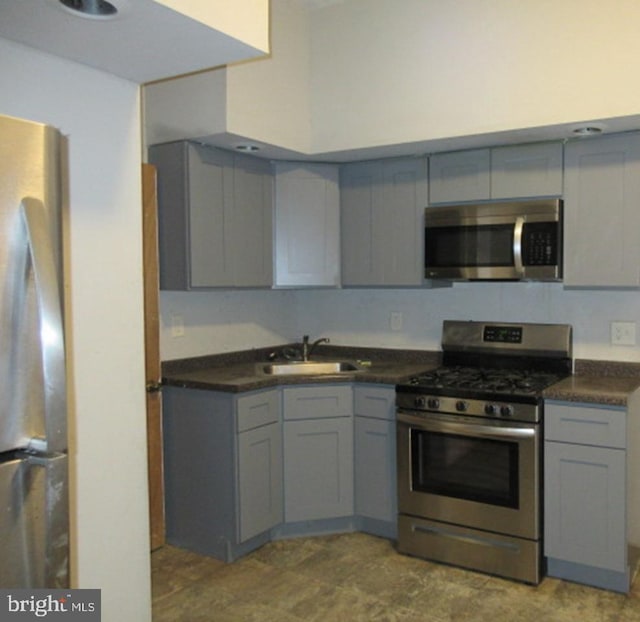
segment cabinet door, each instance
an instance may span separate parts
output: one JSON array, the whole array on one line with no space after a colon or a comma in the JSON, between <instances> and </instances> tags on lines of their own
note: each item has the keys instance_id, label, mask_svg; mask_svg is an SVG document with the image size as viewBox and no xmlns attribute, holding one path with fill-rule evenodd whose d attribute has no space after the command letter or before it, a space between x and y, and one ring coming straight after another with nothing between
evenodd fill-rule
<instances>
[{"instance_id":1,"label":"cabinet door","mask_svg":"<svg viewBox=\"0 0 640 622\"><path fill-rule=\"evenodd\" d=\"M561 560L616 571L626 571L626 543L625 496L625 451L621 450L546 441L545 446L545 545L545 555Z\"/></svg>"},{"instance_id":2,"label":"cabinet door","mask_svg":"<svg viewBox=\"0 0 640 622\"><path fill-rule=\"evenodd\" d=\"M431 204L486 200L490 198L491 185L490 180L490 149L479 149L452 153L436 154L430 157L429 164L429 195Z\"/></svg>"},{"instance_id":3,"label":"cabinet door","mask_svg":"<svg viewBox=\"0 0 640 622\"><path fill-rule=\"evenodd\" d=\"M563 191L563 147L561 143L539 143L541 144L519 145L491 149L491 198L498 199L550 196L561 196Z\"/></svg>"},{"instance_id":4,"label":"cabinet door","mask_svg":"<svg viewBox=\"0 0 640 622\"><path fill-rule=\"evenodd\" d=\"M231 285L233 281L232 265L227 242L231 234L230 224L226 216L226 207L232 192L232 156L224 152L183 141L149 147L149 162L157 167L158 205L158 229L160 288L164 290L188 290L193 288Z\"/></svg>"},{"instance_id":5,"label":"cabinet door","mask_svg":"<svg viewBox=\"0 0 640 622\"><path fill-rule=\"evenodd\" d=\"M395 421L356 416L355 420L355 514L387 522L395 522L397 513L396 484L396 462Z\"/></svg>"},{"instance_id":6,"label":"cabinet door","mask_svg":"<svg viewBox=\"0 0 640 622\"><path fill-rule=\"evenodd\" d=\"M227 218L228 206L232 203L233 189L233 159L231 155L221 151L196 145L188 144L188 198L189 224L188 241L190 264L190 287L195 288L234 285L231 221Z\"/></svg>"},{"instance_id":7,"label":"cabinet door","mask_svg":"<svg viewBox=\"0 0 640 622\"><path fill-rule=\"evenodd\" d=\"M373 231L374 247L378 249L382 266L382 284L397 286L414 286L422 284L424 267L424 233L423 214L428 202L428 189L426 160L420 158L391 160L383 164L383 180L380 218L375 222Z\"/></svg>"},{"instance_id":8,"label":"cabinet door","mask_svg":"<svg viewBox=\"0 0 640 622\"><path fill-rule=\"evenodd\" d=\"M239 541L243 542L272 528L282 522L283 514L283 462L281 424L277 423L260 427L238 434Z\"/></svg>"},{"instance_id":9,"label":"cabinet door","mask_svg":"<svg viewBox=\"0 0 640 622\"><path fill-rule=\"evenodd\" d=\"M380 249L376 244L378 240L376 223L383 208L383 199L381 190L383 181L382 162L367 162L345 165L341 168L340 177L341 240L342 256L342 284L361 286L383 284L382 260Z\"/></svg>"},{"instance_id":10,"label":"cabinet door","mask_svg":"<svg viewBox=\"0 0 640 622\"><path fill-rule=\"evenodd\" d=\"M640 283L640 245L637 240L640 227L640 134L630 134L569 142L565 149L564 284L570 286L637 287Z\"/></svg>"},{"instance_id":11,"label":"cabinet door","mask_svg":"<svg viewBox=\"0 0 640 622\"><path fill-rule=\"evenodd\" d=\"M273 262L272 251L273 231L272 226L273 204L273 179L270 162L255 158L235 156L234 163L233 209L228 214L232 227L233 233L227 245L233 258L234 285L240 287L268 287L272 286Z\"/></svg>"},{"instance_id":12,"label":"cabinet door","mask_svg":"<svg viewBox=\"0 0 640 622\"><path fill-rule=\"evenodd\" d=\"M352 418L344 418L285 421L284 426L284 443L285 521L291 522L332 518L352 515L354 507L353 496L353 427Z\"/></svg>"},{"instance_id":13,"label":"cabinet door","mask_svg":"<svg viewBox=\"0 0 640 622\"><path fill-rule=\"evenodd\" d=\"M337 286L340 282L339 203L338 166L328 164L278 163L276 167L275 193L276 201L276 245L276 286Z\"/></svg>"}]
</instances>

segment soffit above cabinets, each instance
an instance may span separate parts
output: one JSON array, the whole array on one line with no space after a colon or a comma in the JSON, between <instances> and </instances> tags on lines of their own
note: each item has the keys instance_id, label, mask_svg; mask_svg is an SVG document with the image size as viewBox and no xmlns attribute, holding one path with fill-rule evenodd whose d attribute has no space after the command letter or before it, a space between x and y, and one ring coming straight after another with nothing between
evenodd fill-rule
<instances>
[{"instance_id":1,"label":"soffit above cabinets","mask_svg":"<svg viewBox=\"0 0 640 622\"><path fill-rule=\"evenodd\" d=\"M0 36L45 52L90 66L138 83L144 83L213 67L262 55L268 51L260 49L153 0L109 0L119 10L114 18L87 17L76 15L57 0L0 0Z\"/></svg>"}]
</instances>

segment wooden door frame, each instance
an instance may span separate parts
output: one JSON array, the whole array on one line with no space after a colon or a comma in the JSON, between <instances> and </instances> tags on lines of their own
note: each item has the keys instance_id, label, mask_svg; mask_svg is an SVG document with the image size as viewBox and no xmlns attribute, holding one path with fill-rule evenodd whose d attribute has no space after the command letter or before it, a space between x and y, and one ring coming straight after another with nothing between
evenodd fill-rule
<instances>
[{"instance_id":1,"label":"wooden door frame","mask_svg":"<svg viewBox=\"0 0 640 622\"><path fill-rule=\"evenodd\" d=\"M161 369L159 345L159 283L157 219L157 183L156 167L143 163L142 168L143 238L144 304L145 330L145 366L147 430L150 540L151 551L165 544L164 483L162 429Z\"/></svg>"}]
</instances>

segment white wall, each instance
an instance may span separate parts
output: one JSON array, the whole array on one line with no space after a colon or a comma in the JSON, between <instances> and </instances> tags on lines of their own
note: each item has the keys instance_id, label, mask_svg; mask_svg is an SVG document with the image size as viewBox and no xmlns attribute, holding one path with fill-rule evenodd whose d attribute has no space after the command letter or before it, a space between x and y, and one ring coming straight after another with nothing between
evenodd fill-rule
<instances>
[{"instance_id":1,"label":"white wall","mask_svg":"<svg viewBox=\"0 0 640 622\"><path fill-rule=\"evenodd\" d=\"M574 357L640 362L640 346L610 346L610 322L616 320L640 322L640 294L636 291L607 291L565 290L560 284L526 283L468 283L446 288L419 290L398 289L388 290L318 290L187 293L162 293L162 359L170 359L269 346L299 340L304 333L314 337L329 336L335 345L439 350L443 319L554 323L570 323L574 329ZM181 314L185 322L185 336L175 338L170 333L171 313ZM403 316L403 330L390 330L390 312L400 312Z\"/></svg>"},{"instance_id":2,"label":"white wall","mask_svg":"<svg viewBox=\"0 0 640 622\"><path fill-rule=\"evenodd\" d=\"M226 69L227 81L227 132L250 137L256 141L275 144L303 153L311 151L311 129L310 52L310 30L308 13L298 0L276 0L271 3L271 53L269 57L232 65Z\"/></svg>"},{"instance_id":3,"label":"white wall","mask_svg":"<svg viewBox=\"0 0 640 622\"><path fill-rule=\"evenodd\" d=\"M314 12L312 19L312 145L315 152L463 136L637 114L640 88L630 77L636 72L640 48L637 27L640 16L640 4L635 0L613 0L604 7L600 0L565 0L526 2L507 0L401 0L349 0Z\"/></svg>"},{"instance_id":4,"label":"white wall","mask_svg":"<svg viewBox=\"0 0 640 622\"><path fill-rule=\"evenodd\" d=\"M67 289L71 384L70 445L72 510L72 565L73 587L101 588L104 622L143 622L150 619L150 593L143 344L139 86L75 63L65 61L0 39L0 113L52 124L68 136L70 159L70 207L67 219Z\"/></svg>"},{"instance_id":5,"label":"white wall","mask_svg":"<svg viewBox=\"0 0 640 622\"><path fill-rule=\"evenodd\" d=\"M161 292L160 298L161 314L161 359L167 360L272 346L296 340L295 292L287 290L267 291L257 290L235 291L229 290L217 292ZM184 336L172 337L172 327L175 315L179 316L185 327Z\"/></svg>"},{"instance_id":6,"label":"white wall","mask_svg":"<svg viewBox=\"0 0 640 622\"><path fill-rule=\"evenodd\" d=\"M401 0L347 0L319 8L308 15L299 0L272 0L271 55L177 81L185 104L173 107L170 124L182 126L182 138L207 136L218 145L230 147L235 136L303 154L320 154L388 146L417 150L449 148L440 141L460 139L477 146L486 134L491 142L505 139L503 132L518 132L519 142L568 136L575 124L605 119L616 132L640 126L640 86L634 81L640 49L636 26L640 20L640 4L635 0L611 0L604 9L601 0L564 0L529 2L506 0ZM212 97L202 101L203 108L209 107L209 129L194 121L189 113L190 89L197 95L202 82L209 80L226 100L226 107L214 105ZM174 139L177 133L165 133L159 124L153 142ZM153 90L160 106L163 90L172 90L161 84Z\"/></svg>"}]
</instances>

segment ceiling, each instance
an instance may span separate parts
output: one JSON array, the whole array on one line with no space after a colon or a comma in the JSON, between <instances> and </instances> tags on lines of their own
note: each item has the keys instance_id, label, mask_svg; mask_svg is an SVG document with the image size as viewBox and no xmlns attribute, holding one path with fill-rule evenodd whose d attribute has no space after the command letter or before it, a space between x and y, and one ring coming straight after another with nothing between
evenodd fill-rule
<instances>
[{"instance_id":1,"label":"ceiling","mask_svg":"<svg viewBox=\"0 0 640 622\"><path fill-rule=\"evenodd\" d=\"M58 0L0 0L0 36L60 57L79 62L138 83L143 83L213 67L260 54L256 49L152 0L109 0L119 10L115 18L83 17L64 7Z\"/></svg>"}]
</instances>

